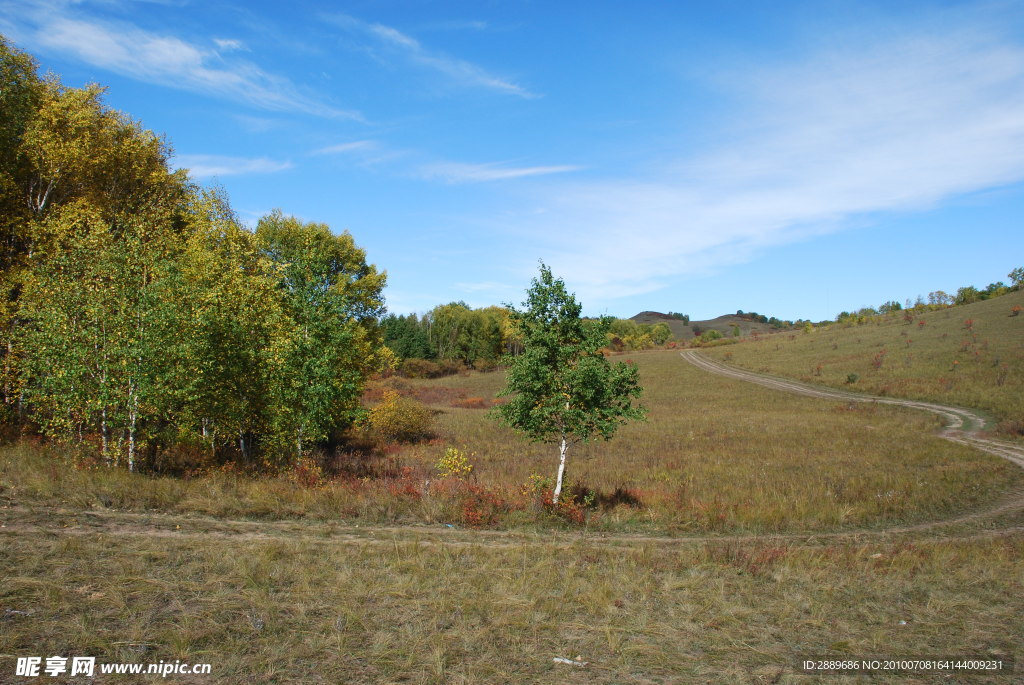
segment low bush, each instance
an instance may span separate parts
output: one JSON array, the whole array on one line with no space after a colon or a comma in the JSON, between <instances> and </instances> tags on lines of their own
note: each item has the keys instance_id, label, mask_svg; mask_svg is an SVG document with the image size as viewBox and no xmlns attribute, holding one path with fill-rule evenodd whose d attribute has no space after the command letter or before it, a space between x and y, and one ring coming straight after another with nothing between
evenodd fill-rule
<instances>
[{"instance_id":1,"label":"low bush","mask_svg":"<svg viewBox=\"0 0 1024 685\"><path fill-rule=\"evenodd\" d=\"M728 345L734 345L740 343L743 339L735 338L726 338L722 337L707 339L703 337L692 340L692 346L697 347L716 347Z\"/></svg>"},{"instance_id":2,"label":"low bush","mask_svg":"<svg viewBox=\"0 0 1024 685\"><path fill-rule=\"evenodd\" d=\"M470 398L458 399L451 402L452 406L457 408L478 409L486 409L492 406L489 401L482 397L468 397Z\"/></svg>"},{"instance_id":3,"label":"low bush","mask_svg":"<svg viewBox=\"0 0 1024 685\"><path fill-rule=\"evenodd\" d=\"M492 372L501 367L496 360L482 358L474 361L473 363L473 367L476 371L485 372Z\"/></svg>"},{"instance_id":4,"label":"low bush","mask_svg":"<svg viewBox=\"0 0 1024 685\"><path fill-rule=\"evenodd\" d=\"M470 462L465 451L452 447L448 447L443 456L439 458L435 465L436 470L440 478L454 478L462 480L469 476L472 472L474 467Z\"/></svg>"},{"instance_id":5,"label":"low bush","mask_svg":"<svg viewBox=\"0 0 1024 685\"><path fill-rule=\"evenodd\" d=\"M468 368L465 363L465 362L459 359L443 359L438 362L440 367L442 376L454 375L457 374L463 375L468 373Z\"/></svg>"},{"instance_id":6,"label":"low bush","mask_svg":"<svg viewBox=\"0 0 1024 685\"><path fill-rule=\"evenodd\" d=\"M384 400L371 410L367 422L367 427L372 434L384 442L414 442L431 437L431 411L421 403L413 399L401 396L398 392L389 390L384 393Z\"/></svg>"},{"instance_id":7,"label":"low bush","mask_svg":"<svg viewBox=\"0 0 1024 685\"><path fill-rule=\"evenodd\" d=\"M398 368L398 374L403 377L408 378L435 378L443 375L439 365L429 360L410 358L402 361Z\"/></svg>"},{"instance_id":8,"label":"low bush","mask_svg":"<svg viewBox=\"0 0 1024 685\"><path fill-rule=\"evenodd\" d=\"M397 370L398 375L407 378L429 379L464 373L468 371L466 364L461 360L443 359L436 362L415 358L410 358L402 361ZM484 365L488 363L481 360L476 363Z\"/></svg>"}]
</instances>

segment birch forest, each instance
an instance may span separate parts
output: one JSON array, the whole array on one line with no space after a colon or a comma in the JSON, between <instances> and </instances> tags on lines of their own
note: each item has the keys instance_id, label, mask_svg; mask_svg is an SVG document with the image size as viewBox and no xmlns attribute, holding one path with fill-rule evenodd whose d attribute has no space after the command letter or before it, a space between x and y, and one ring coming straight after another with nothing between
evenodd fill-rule
<instances>
[{"instance_id":1,"label":"birch forest","mask_svg":"<svg viewBox=\"0 0 1024 685\"><path fill-rule=\"evenodd\" d=\"M239 221L222 190L201 186L169 164L173 152L165 139L105 104L102 87L67 88L56 76L41 74L33 58L0 37L0 285L4 294L0 314L0 387L7 430L39 435L88 450L102 464L142 471L169 471L178 452L204 452L217 460L273 468L287 466L358 419L365 379L394 362L379 330L385 279L348 233L274 212L260 219L253 230Z\"/></svg>"}]
</instances>

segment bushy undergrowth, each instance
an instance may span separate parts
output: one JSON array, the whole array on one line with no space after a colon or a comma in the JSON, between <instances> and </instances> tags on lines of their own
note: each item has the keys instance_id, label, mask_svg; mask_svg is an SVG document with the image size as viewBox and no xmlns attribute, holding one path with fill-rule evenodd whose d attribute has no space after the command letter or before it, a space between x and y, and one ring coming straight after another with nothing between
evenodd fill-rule
<instances>
[{"instance_id":1,"label":"bushy undergrowth","mask_svg":"<svg viewBox=\"0 0 1024 685\"><path fill-rule=\"evenodd\" d=\"M125 470L78 463L57 449L27 441L0 448L0 502L10 506L38 504L83 509L104 509L198 514L224 518L358 520L379 523L447 523L476 527L500 527L512 522L519 524L584 523L593 502L571 497L560 506L551 505L551 484L540 490L524 485L508 487L482 484L471 480L472 466L456 448L448 448L433 466L427 464L426 453L437 445L420 446L412 466L385 457L361 478L344 472L331 475L319 459L303 458L292 468L273 476L243 474L230 465L183 477L151 476L130 473Z\"/></svg>"},{"instance_id":2,"label":"bushy undergrowth","mask_svg":"<svg viewBox=\"0 0 1024 685\"><path fill-rule=\"evenodd\" d=\"M415 399L404 397L394 390L385 391L382 401L370 410L366 424L369 431L376 437L385 442L415 442L431 436L431 414L429 409Z\"/></svg>"},{"instance_id":3,"label":"bushy undergrowth","mask_svg":"<svg viewBox=\"0 0 1024 685\"><path fill-rule=\"evenodd\" d=\"M405 378L437 378L467 372L466 365L460 360L443 359L435 361L413 358L402 360L397 370L398 375Z\"/></svg>"}]
</instances>

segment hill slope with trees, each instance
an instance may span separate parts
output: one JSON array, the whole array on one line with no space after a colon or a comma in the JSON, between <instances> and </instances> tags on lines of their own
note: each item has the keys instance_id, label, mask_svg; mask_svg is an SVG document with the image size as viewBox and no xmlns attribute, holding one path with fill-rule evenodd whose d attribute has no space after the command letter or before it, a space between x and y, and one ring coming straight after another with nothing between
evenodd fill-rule
<instances>
[{"instance_id":1,"label":"hill slope with trees","mask_svg":"<svg viewBox=\"0 0 1024 685\"><path fill-rule=\"evenodd\" d=\"M722 337L746 337L754 334L761 335L792 327L794 323L754 313L747 313L740 311L732 315L723 315L710 320L691 321L688 316L675 314L664 314L659 312L645 311L633 316L630 320L642 325L654 325L661 323L667 325L676 341L687 341L699 337L710 331L716 331Z\"/></svg>"}]
</instances>

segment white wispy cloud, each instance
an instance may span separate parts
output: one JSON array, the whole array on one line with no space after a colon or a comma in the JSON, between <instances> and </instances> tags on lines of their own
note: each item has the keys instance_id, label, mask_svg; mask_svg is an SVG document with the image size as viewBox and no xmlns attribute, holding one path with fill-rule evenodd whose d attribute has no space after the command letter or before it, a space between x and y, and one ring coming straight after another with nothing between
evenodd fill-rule
<instances>
[{"instance_id":1,"label":"white wispy cloud","mask_svg":"<svg viewBox=\"0 0 1024 685\"><path fill-rule=\"evenodd\" d=\"M248 50L248 49L241 40L235 39L228 39L214 38L214 42L221 51L225 51Z\"/></svg>"},{"instance_id":2,"label":"white wispy cloud","mask_svg":"<svg viewBox=\"0 0 1024 685\"><path fill-rule=\"evenodd\" d=\"M479 20L443 20L441 21L433 21L421 26L421 29L436 31L486 31L489 27L487 22Z\"/></svg>"},{"instance_id":3,"label":"white wispy cloud","mask_svg":"<svg viewBox=\"0 0 1024 685\"><path fill-rule=\"evenodd\" d=\"M742 263L767 248L846 228L855 221L881 213L924 210L957 196L1024 180L1024 48L989 31L959 27L947 31L900 35L889 42L863 41L842 51L815 52L797 64L772 66L723 75L719 85L737 102L731 119L745 124L706 133L712 142L703 154L679 158L654 179L617 179L585 184L547 183L534 198L543 212L518 217L529 226L533 253L548 255L561 274L581 285L581 293L601 298L658 290L680 275L713 272L727 264Z\"/></svg>"},{"instance_id":4,"label":"white wispy cloud","mask_svg":"<svg viewBox=\"0 0 1024 685\"><path fill-rule=\"evenodd\" d=\"M342 154L372 150L378 147L377 141L369 140L360 140L337 144L320 148L308 154L316 156Z\"/></svg>"},{"instance_id":5,"label":"white wispy cloud","mask_svg":"<svg viewBox=\"0 0 1024 685\"><path fill-rule=\"evenodd\" d=\"M340 143L319 148L306 153L311 157L319 157L336 158L339 164L346 166L354 165L367 169L390 169L393 173L409 174L397 171L397 169L408 166L408 162L399 165L399 160L405 160L411 155L417 154L414 150L393 147L381 141L368 139Z\"/></svg>"},{"instance_id":6,"label":"white wispy cloud","mask_svg":"<svg viewBox=\"0 0 1024 685\"><path fill-rule=\"evenodd\" d=\"M278 172L292 168L292 163L287 161L280 161L263 158L249 158L215 155L195 154L193 155L178 155L173 159L173 163L176 168L188 169L191 176L197 179L245 174Z\"/></svg>"},{"instance_id":7,"label":"white wispy cloud","mask_svg":"<svg viewBox=\"0 0 1024 685\"><path fill-rule=\"evenodd\" d=\"M451 184L484 182L489 181L503 180L534 176L564 173L578 170L582 167L570 165L518 167L510 167L499 164L474 164L451 162L440 162L421 166L418 173L422 178L431 179L438 179Z\"/></svg>"},{"instance_id":8,"label":"white wispy cloud","mask_svg":"<svg viewBox=\"0 0 1024 685\"><path fill-rule=\"evenodd\" d=\"M442 74L459 85L471 87L479 87L525 98L533 98L538 96L524 87L508 79L496 75L480 66L464 60L455 58L427 48L414 38L392 27L376 23L368 23L345 14L334 14L326 17L341 28L368 36L376 40L379 45L399 55L411 63Z\"/></svg>"},{"instance_id":9,"label":"white wispy cloud","mask_svg":"<svg viewBox=\"0 0 1024 685\"><path fill-rule=\"evenodd\" d=\"M0 26L23 47L31 50L69 55L91 65L146 82L221 97L274 111L295 111L330 117L361 118L357 112L339 109L298 87L287 78L266 72L251 62L240 60L226 61L220 52L166 33L156 33L125 22L107 21L88 16L79 10L76 3L39 1L35 2L2 2L0 6L7 18L0 21ZM241 41L214 39L222 51L229 52L242 47Z\"/></svg>"}]
</instances>

